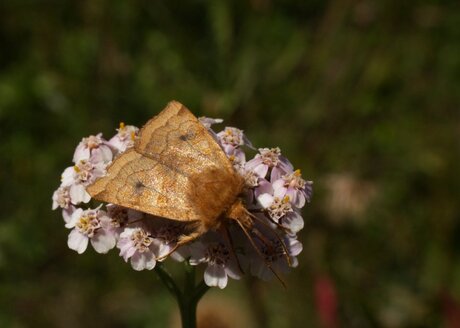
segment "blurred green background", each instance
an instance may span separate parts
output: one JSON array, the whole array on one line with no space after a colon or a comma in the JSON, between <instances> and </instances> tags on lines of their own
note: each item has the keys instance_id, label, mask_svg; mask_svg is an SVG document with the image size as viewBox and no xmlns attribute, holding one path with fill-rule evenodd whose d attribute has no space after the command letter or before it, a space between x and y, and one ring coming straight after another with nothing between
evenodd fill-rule
<instances>
[{"instance_id":1,"label":"blurred green background","mask_svg":"<svg viewBox=\"0 0 460 328\"><path fill-rule=\"evenodd\" d=\"M51 212L51 193L58 187L61 170L70 165L75 145L85 136L99 132L110 138L120 121L140 126L173 99L181 101L198 115L224 118L226 123L243 129L257 147L280 146L284 154L316 185L313 200L303 211L307 224L300 237L304 245L299 267L286 277L288 287L286 291L275 281L267 283L252 280L232 281L224 291L213 290L204 297L201 309L218 322L236 323L241 327L460 327L460 110L460 7L458 1L297 0L91 1L57 1L9 0L0 2L0 327L165 327L173 325L176 305L153 272L134 272L114 251L103 257L90 249L80 256L66 247L67 235L59 211Z\"/></svg>"}]
</instances>

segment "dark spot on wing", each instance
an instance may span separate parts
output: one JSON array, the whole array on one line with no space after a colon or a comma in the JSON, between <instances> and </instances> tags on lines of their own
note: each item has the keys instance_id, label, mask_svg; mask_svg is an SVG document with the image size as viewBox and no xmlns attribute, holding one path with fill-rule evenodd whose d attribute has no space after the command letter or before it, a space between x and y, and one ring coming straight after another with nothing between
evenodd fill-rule
<instances>
[{"instance_id":1,"label":"dark spot on wing","mask_svg":"<svg viewBox=\"0 0 460 328\"><path fill-rule=\"evenodd\" d=\"M135 191L138 193L140 193L145 186L141 181L137 181L135 184Z\"/></svg>"},{"instance_id":2,"label":"dark spot on wing","mask_svg":"<svg viewBox=\"0 0 460 328\"><path fill-rule=\"evenodd\" d=\"M195 133L193 131L189 131L189 132L183 134L179 136L179 139L183 141L185 141L193 139L195 137Z\"/></svg>"}]
</instances>

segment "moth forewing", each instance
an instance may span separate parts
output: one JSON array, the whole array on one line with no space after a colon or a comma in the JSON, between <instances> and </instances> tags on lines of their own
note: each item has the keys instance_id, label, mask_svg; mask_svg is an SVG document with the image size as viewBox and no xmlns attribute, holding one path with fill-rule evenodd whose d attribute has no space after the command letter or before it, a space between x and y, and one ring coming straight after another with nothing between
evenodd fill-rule
<instances>
[{"instance_id":1,"label":"moth forewing","mask_svg":"<svg viewBox=\"0 0 460 328\"><path fill-rule=\"evenodd\" d=\"M97 180L87 188L88 193L95 199L178 221L195 221L200 227L200 234L220 224L218 220L231 206L236 200L243 187L243 179L234 169L226 155L207 130L190 111L178 102L171 102L162 112L150 120L141 130L134 148L118 156L107 169L107 174Z\"/></svg>"}]
</instances>

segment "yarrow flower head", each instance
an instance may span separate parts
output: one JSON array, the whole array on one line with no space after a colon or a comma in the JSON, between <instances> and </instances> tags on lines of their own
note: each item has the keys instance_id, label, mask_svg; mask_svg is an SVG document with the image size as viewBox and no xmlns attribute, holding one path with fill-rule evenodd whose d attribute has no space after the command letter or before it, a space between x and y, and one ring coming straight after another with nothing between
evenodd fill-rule
<instances>
[{"instance_id":1,"label":"yarrow flower head","mask_svg":"<svg viewBox=\"0 0 460 328\"><path fill-rule=\"evenodd\" d=\"M277 147L275 148L259 148L259 154L256 155L255 158L249 161L246 166L247 169L252 170L261 177L266 177L269 170L271 170L270 177L271 181L275 180L285 174L290 174L293 170L292 164L285 157L281 155L281 150Z\"/></svg>"},{"instance_id":2,"label":"yarrow flower head","mask_svg":"<svg viewBox=\"0 0 460 328\"><path fill-rule=\"evenodd\" d=\"M286 195L290 197L294 206L298 208L302 208L305 204L306 201L309 202L311 197L312 191L312 181L307 181L301 178L301 174L299 169L291 173L286 174L281 177L273 182L273 189L285 189Z\"/></svg>"},{"instance_id":3,"label":"yarrow flower head","mask_svg":"<svg viewBox=\"0 0 460 328\"><path fill-rule=\"evenodd\" d=\"M274 270L276 272L288 273L290 269L298 266L297 256L302 252L302 244L294 237L285 236L283 242L284 246L283 245L281 241L275 238L270 238L270 243L260 243L261 249L261 253L263 254L263 258L254 256L254 261L252 261L250 265L251 273L261 279L266 281L271 279L274 275L273 271L269 270L267 266L268 262ZM289 258L290 266L285 258L286 252L284 248L286 246Z\"/></svg>"},{"instance_id":4,"label":"yarrow flower head","mask_svg":"<svg viewBox=\"0 0 460 328\"><path fill-rule=\"evenodd\" d=\"M99 161L99 156L97 155L88 159L84 159L80 160L74 165L65 169L61 177L61 187L67 187L69 194L71 203L75 205L82 203L87 203L91 198L89 194L86 191L85 187L95 181L97 178L105 175L105 171L106 163Z\"/></svg>"},{"instance_id":5,"label":"yarrow flower head","mask_svg":"<svg viewBox=\"0 0 460 328\"><path fill-rule=\"evenodd\" d=\"M127 149L133 147L139 131L137 127L130 125L125 125L124 122L121 122L117 131L118 133L109 140L108 144L115 149L117 153L122 153Z\"/></svg>"},{"instance_id":6,"label":"yarrow flower head","mask_svg":"<svg viewBox=\"0 0 460 328\"><path fill-rule=\"evenodd\" d=\"M89 240L97 253L106 253L116 245L116 237L110 224L111 219L106 215L108 214L98 208L85 210L78 208L73 213L69 221L66 225L67 228L73 229L69 235L68 240L68 246L80 254L86 250Z\"/></svg>"},{"instance_id":7,"label":"yarrow flower head","mask_svg":"<svg viewBox=\"0 0 460 328\"><path fill-rule=\"evenodd\" d=\"M74 163L84 160L88 160L92 157L106 163L111 161L113 156L112 150L108 145L107 141L102 138L102 133L98 133L100 134L90 136L82 139L82 140L78 145L74 153L73 160Z\"/></svg>"},{"instance_id":8,"label":"yarrow flower head","mask_svg":"<svg viewBox=\"0 0 460 328\"><path fill-rule=\"evenodd\" d=\"M147 231L139 226L135 228L127 228L120 235L117 246L120 250L120 254L126 262L130 259L131 265L135 271L140 271L145 269L150 270L154 268L156 264L156 257L154 253L155 246L153 236Z\"/></svg>"},{"instance_id":9,"label":"yarrow flower head","mask_svg":"<svg viewBox=\"0 0 460 328\"><path fill-rule=\"evenodd\" d=\"M297 235L305 225L300 210L311 200L312 182L302 178L300 170L296 170L278 147L254 149L242 130L232 127L226 127L218 133L212 129L214 124L222 123L222 119L201 118L199 119L223 150L237 173L241 175L244 185L241 201L255 222L244 231L231 220L223 229L211 230L191 243L178 247L180 240L193 228L193 224L158 217L114 204L102 204L96 208L84 208L92 200L86 188L105 175L108 167L120 154L134 147L138 139L139 129L132 125L120 124L115 133L107 142L101 133L83 138L75 150L71 165L62 172L60 185L52 195L52 209L61 209L66 228L71 229L68 239L69 248L81 254L91 245L97 253L106 253L117 246L119 255L136 270L151 270L168 258L204 268L204 282L209 286L226 287L230 279L239 280L245 272L265 280L273 278L279 272L286 272L298 264L297 257L303 249ZM247 236L254 240L249 243Z\"/></svg>"},{"instance_id":10,"label":"yarrow flower head","mask_svg":"<svg viewBox=\"0 0 460 328\"><path fill-rule=\"evenodd\" d=\"M197 265L205 262L207 266L204 272L204 281L209 286L216 286L221 289L225 288L228 282L228 277L237 280L241 278L241 272L239 269L235 259L229 247L225 245L223 241L214 236L208 236L207 240L194 243L192 246L190 262L191 265Z\"/></svg>"}]
</instances>

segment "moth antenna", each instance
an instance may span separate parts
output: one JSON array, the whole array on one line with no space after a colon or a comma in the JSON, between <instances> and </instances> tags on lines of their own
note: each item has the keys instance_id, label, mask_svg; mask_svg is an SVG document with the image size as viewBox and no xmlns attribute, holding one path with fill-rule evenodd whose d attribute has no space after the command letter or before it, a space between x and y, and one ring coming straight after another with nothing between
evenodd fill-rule
<instances>
[{"instance_id":1,"label":"moth antenna","mask_svg":"<svg viewBox=\"0 0 460 328\"><path fill-rule=\"evenodd\" d=\"M235 220L241 228L253 247L259 256L264 261L266 265L269 269L275 276L278 279L285 289L287 288L285 283L284 282L278 274L272 267L270 263L268 262L255 244L252 238L244 226L239 220Z\"/></svg>"},{"instance_id":2,"label":"moth antenna","mask_svg":"<svg viewBox=\"0 0 460 328\"><path fill-rule=\"evenodd\" d=\"M145 217L142 217L142 218L134 220L135 221L127 222L126 224L127 226L130 225L140 222L144 221L145 219Z\"/></svg>"},{"instance_id":3,"label":"moth antenna","mask_svg":"<svg viewBox=\"0 0 460 328\"><path fill-rule=\"evenodd\" d=\"M280 229L284 231L285 232L289 232L289 229L285 227L279 223L275 221L269 216L267 214L268 219ZM264 209L258 209L254 208L256 209L250 209L252 210L248 211L250 214L255 213L266 213L266 210Z\"/></svg>"},{"instance_id":4,"label":"moth antenna","mask_svg":"<svg viewBox=\"0 0 460 328\"><path fill-rule=\"evenodd\" d=\"M224 237L230 246L230 248L231 252L237 263L237 265L241 273L244 274L244 270L242 268L241 264L235 251L234 242L233 244L233 239L231 236L227 226L221 226L220 230L222 230L223 234Z\"/></svg>"},{"instance_id":5,"label":"moth antenna","mask_svg":"<svg viewBox=\"0 0 460 328\"><path fill-rule=\"evenodd\" d=\"M280 242L284 252L285 258L290 268L292 265L291 259L289 255L288 249L285 243L276 231L272 229L269 224L262 219L254 215L248 211L248 215L252 218L256 220L266 227L270 229L275 235L278 241Z\"/></svg>"}]
</instances>

